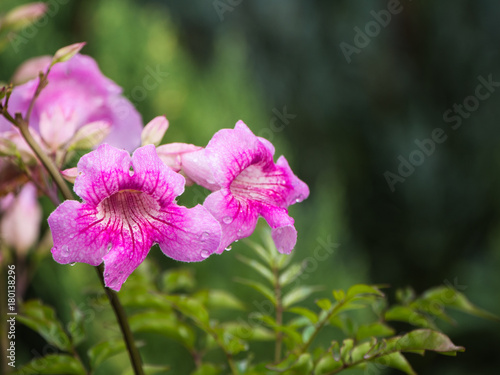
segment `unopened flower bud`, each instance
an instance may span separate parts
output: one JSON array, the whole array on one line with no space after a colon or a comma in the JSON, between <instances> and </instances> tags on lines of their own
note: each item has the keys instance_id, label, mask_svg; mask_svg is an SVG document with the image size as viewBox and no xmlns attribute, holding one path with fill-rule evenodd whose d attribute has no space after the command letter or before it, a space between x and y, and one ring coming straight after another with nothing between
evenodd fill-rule
<instances>
[{"instance_id":1,"label":"unopened flower bud","mask_svg":"<svg viewBox=\"0 0 500 375\"><path fill-rule=\"evenodd\" d=\"M141 145L143 146L149 144L154 144L156 147L160 144L163 137L168 128L169 124L168 120L163 116L158 116L149 122L144 128L141 134Z\"/></svg>"}]
</instances>

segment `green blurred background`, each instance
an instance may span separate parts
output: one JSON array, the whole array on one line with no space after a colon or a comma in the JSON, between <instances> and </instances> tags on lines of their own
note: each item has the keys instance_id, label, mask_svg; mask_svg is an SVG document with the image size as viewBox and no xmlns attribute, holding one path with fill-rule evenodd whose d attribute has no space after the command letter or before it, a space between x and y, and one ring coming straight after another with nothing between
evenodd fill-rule
<instances>
[{"instance_id":1,"label":"green blurred background","mask_svg":"<svg viewBox=\"0 0 500 375\"><path fill-rule=\"evenodd\" d=\"M475 93L480 76L500 82L500 4L492 0L436 1L401 0L398 14L393 14L386 26L373 27L374 13L388 8L388 1L306 1L224 0L216 1L50 0L47 23L20 32L0 56L0 80L8 81L17 66L27 58L54 53L59 47L83 40L88 43L82 52L95 58L104 74L118 83L146 121L164 113L171 123L164 142L185 142L205 145L218 129L232 127L241 118L256 133L274 142L278 155L285 154L294 172L311 186L310 199L291 209L299 234L295 260L307 259L308 265L305 282L324 285L326 290L345 287L358 282L387 283L394 289L411 285L418 293L432 286L451 283L478 305L499 315L500 311L500 230L500 160L499 145L500 92L494 91L464 118L456 131L442 118L446 111ZM468 349L456 358L429 355L409 358L419 374L496 374L500 365L500 324L457 314L458 326L442 326L455 343ZM25 298L39 298L56 306L63 319L69 312L69 300L86 301L81 291L96 276L86 264L71 268L58 265L48 256L34 274ZM250 302L256 296L232 279L246 270L235 265L234 252L250 252L244 244L237 243L230 252L193 266L202 286L228 288ZM383 174L387 171L397 174L400 154L407 161L411 152L418 149L414 141L429 138L435 128L442 128L448 137L402 182L396 183L392 192ZM155 336L145 336L149 345L142 351L151 362L172 364L178 374L188 373L192 367L183 351ZM42 339L19 327L24 339L19 340L18 362L26 361L44 350ZM332 256L319 262L314 251L323 243L338 243ZM202 202L202 193L194 188L182 200L188 207ZM151 255L160 268L177 266L154 248ZM355 27L373 35L360 47ZM27 1L1 0L0 12ZM346 58L340 45L344 42L358 49ZM149 91L142 81L151 74L158 84ZM118 368L126 360L125 356L109 362Z\"/></svg>"}]
</instances>

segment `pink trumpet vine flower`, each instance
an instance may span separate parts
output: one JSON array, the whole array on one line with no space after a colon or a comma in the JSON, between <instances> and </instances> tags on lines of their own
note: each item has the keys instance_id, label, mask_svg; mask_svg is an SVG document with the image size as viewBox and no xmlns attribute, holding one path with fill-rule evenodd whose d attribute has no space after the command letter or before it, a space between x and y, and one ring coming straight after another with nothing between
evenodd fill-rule
<instances>
[{"instance_id":1,"label":"pink trumpet vine flower","mask_svg":"<svg viewBox=\"0 0 500 375\"><path fill-rule=\"evenodd\" d=\"M183 192L185 181L183 177L163 164L157 155L154 145L147 145L136 150L131 158L127 151L103 144L94 151L82 157L77 166L77 175L74 187L75 192L83 199L83 203L71 200L63 202L50 216L48 220L54 242L52 253L55 260L62 264L81 262L98 266L103 260L105 265L104 279L107 286L118 291L131 273L142 263L153 244L157 243L164 254L174 259L185 262L202 261L217 250L220 242L221 232L220 225L204 207L199 205L190 209L176 205L175 198Z\"/></svg>"},{"instance_id":2,"label":"pink trumpet vine flower","mask_svg":"<svg viewBox=\"0 0 500 375\"><path fill-rule=\"evenodd\" d=\"M281 155L275 164L273 157L275 150L271 143L263 138L255 136L243 122L239 120L234 129L223 129L217 132L203 150L183 155L182 171L196 183L212 191L203 204L220 223L222 228L222 240L217 252L220 253L234 241L247 237L253 233L259 216L263 217L272 228L272 237L279 252L289 254L295 246L297 237L294 221L288 214L288 206L306 199L309 194L308 186L293 174L286 159Z\"/></svg>"}]
</instances>

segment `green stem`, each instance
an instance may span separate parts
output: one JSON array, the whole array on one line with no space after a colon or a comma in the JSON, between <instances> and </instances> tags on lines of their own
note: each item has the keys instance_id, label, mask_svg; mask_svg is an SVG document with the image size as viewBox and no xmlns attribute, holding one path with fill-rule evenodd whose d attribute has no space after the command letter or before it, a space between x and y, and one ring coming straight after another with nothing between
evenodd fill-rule
<instances>
[{"instance_id":1,"label":"green stem","mask_svg":"<svg viewBox=\"0 0 500 375\"><path fill-rule=\"evenodd\" d=\"M274 266L273 268L273 272L275 280L275 291L274 289L276 300L276 324L279 328L283 323L283 309L281 297L281 286L279 282L279 271L278 267ZM277 331L276 335L275 352L275 357L274 359L275 363L279 363L281 359L283 333L281 331Z\"/></svg>"}]
</instances>

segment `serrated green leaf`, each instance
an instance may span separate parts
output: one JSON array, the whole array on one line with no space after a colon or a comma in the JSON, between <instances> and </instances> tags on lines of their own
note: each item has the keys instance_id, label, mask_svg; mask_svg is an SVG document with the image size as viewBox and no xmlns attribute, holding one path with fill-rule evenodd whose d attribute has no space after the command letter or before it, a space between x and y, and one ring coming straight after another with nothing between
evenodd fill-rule
<instances>
[{"instance_id":1,"label":"serrated green leaf","mask_svg":"<svg viewBox=\"0 0 500 375\"><path fill-rule=\"evenodd\" d=\"M268 280L272 285L275 285L275 278L272 271L264 265L261 263L257 261L238 254L236 257L238 260L247 265L255 270Z\"/></svg>"},{"instance_id":2,"label":"serrated green leaf","mask_svg":"<svg viewBox=\"0 0 500 375\"><path fill-rule=\"evenodd\" d=\"M196 339L194 331L190 326L183 322L179 321L174 313L168 313L157 311L147 311L141 313L135 314L129 317L129 321L130 327L133 332L148 332L160 334L170 338L172 338L182 343L186 348L190 349L194 348L195 340Z\"/></svg>"},{"instance_id":3,"label":"serrated green leaf","mask_svg":"<svg viewBox=\"0 0 500 375\"><path fill-rule=\"evenodd\" d=\"M166 292L171 292L179 290L185 290L189 291L193 289L196 285L195 279L192 270L188 268L177 268L175 269L169 270L163 273L162 278L162 290Z\"/></svg>"},{"instance_id":4,"label":"serrated green leaf","mask_svg":"<svg viewBox=\"0 0 500 375\"><path fill-rule=\"evenodd\" d=\"M221 367L214 364L209 363L205 363L201 365L201 366L191 373L191 375L218 375L222 373L222 369Z\"/></svg>"},{"instance_id":5,"label":"serrated green leaf","mask_svg":"<svg viewBox=\"0 0 500 375\"><path fill-rule=\"evenodd\" d=\"M108 358L126 351L126 346L125 342L121 339L116 339L112 340L108 340L100 343L92 347L88 350L88 354L92 370L95 369Z\"/></svg>"},{"instance_id":6,"label":"serrated green leaf","mask_svg":"<svg viewBox=\"0 0 500 375\"><path fill-rule=\"evenodd\" d=\"M293 307L289 309L286 311L293 313L301 315L308 319L312 324L316 324L318 321L318 316L312 311L306 308L302 307Z\"/></svg>"},{"instance_id":7,"label":"serrated green leaf","mask_svg":"<svg viewBox=\"0 0 500 375\"><path fill-rule=\"evenodd\" d=\"M259 282L254 281L250 280L237 278L236 281L249 286L253 288L263 295L269 300L276 306L276 299L274 295L273 291L266 286Z\"/></svg>"},{"instance_id":8,"label":"serrated green leaf","mask_svg":"<svg viewBox=\"0 0 500 375\"><path fill-rule=\"evenodd\" d=\"M144 364L146 365L143 365L144 374L147 375L153 375L164 372L170 370L170 366L163 366ZM134 370L130 368L125 371L122 375L135 375Z\"/></svg>"},{"instance_id":9,"label":"serrated green leaf","mask_svg":"<svg viewBox=\"0 0 500 375\"><path fill-rule=\"evenodd\" d=\"M32 329L38 333L50 344L64 351L71 351L71 342L62 325L57 319L53 308L42 304L39 300L32 300L26 302L21 306L20 313L16 318L16 320Z\"/></svg>"},{"instance_id":10,"label":"serrated green leaf","mask_svg":"<svg viewBox=\"0 0 500 375\"><path fill-rule=\"evenodd\" d=\"M26 365L13 372L12 375L86 375L86 371L81 362L70 355L54 354L34 359Z\"/></svg>"},{"instance_id":11,"label":"serrated green leaf","mask_svg":"<svg viewBox=\"0 0 500 375\"><path fill-rule=\"evenodd\" d=\"M371 362L373 362L402 371L409 375L417 375L416 373L408 362L406 358L399 352L395 352L381 357L374 358Z\"/></svg>"},{"instance_id":12,"label":"serrated green leaf","mask_svg":"<svg viewBox=\"0 0 500 375\"><path fill-rule=\"evenodd\" d=\"M394 306L385 312L384 319L387 321L400 321L405 322L418 327L429 328L436 329L435 325L424 315L410 307L406 306Z\"/></svg>"},{"instance_id":13,"label":"serrated green leaf","mask_svg":"<svg viewBox=\"0 0 500 375\"><path fill-rule=\"evenodd\" d=\"M282 305L286 308L307 298L312 294L320 289L317 287L304 286L300 286L286 293L283 297L282 301Z\"/></svg>"},{"instance_id":14,"label":"serrated green leaf","mask_svg":"<svg viewBox=\"0 0 500 375\"><path fill-rule=\"evenodd\" d=\"M395 332L393 328L390 327L384 323L380 322L376 322L368 324L362 325L357 329L356 336L357 341L361 341L366 338L373 337L385 337L394 335Z\"/></svg>"},{"instance_id":15,"label":"serrated green leaf","mask_svg":"<svg viewBox=\"0 0 500 375\"><path fill-rule=\"evenodd\" d=\"M283 287L291 283L299 277L302 273L303 267L301 264L297 263L293 264L289 267L280 275L279 280L279 284Z\"/></svg>"},{"instance_id":16,"label":"serrated green leaf","mask_svg":"<svg viewBox=\"0 0 500 375\"><path fill-rule=\"evenodd\" d=\"M358 284L349 288L346 295L346 298L353 298L359 295L373 294L382 297L384 297L384 295L376 286L372 286L363 284Z\"/></svg>"}]
</instances>

